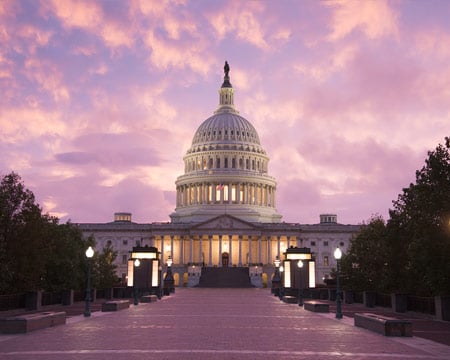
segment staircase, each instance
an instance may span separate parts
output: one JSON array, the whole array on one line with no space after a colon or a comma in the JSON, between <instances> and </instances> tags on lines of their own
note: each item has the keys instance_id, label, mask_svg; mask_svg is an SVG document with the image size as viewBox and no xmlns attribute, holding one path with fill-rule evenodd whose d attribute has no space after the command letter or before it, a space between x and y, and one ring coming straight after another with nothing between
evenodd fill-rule
<instances>
[{"instance_id":1,"label":"staircase","mask_svg":"<svg viewBox=\"0 0 450 360\"><path fill-rule=\"evenodd\" d=\"M211 288L246 288L253 287L251 284L249 274L249 267L203 267L198 287Z\"/></svg>"}]
</instances>

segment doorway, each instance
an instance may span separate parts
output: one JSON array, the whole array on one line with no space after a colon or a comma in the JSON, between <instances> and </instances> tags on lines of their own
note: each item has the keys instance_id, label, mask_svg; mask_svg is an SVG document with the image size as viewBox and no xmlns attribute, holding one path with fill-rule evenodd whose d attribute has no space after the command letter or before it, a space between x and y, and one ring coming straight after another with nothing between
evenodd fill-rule
<instances>
[{"instance_id":1,"label":"doorway","mask_svg":"<svg viewBox=\"0 0 450 360\"><path fill-rule=\"evenodd\" d=\"M225 253L222 253L222 266L224 267L228 267L229 263L229 254L227 252L223 252Z\"/></svg>"}]
</instances>

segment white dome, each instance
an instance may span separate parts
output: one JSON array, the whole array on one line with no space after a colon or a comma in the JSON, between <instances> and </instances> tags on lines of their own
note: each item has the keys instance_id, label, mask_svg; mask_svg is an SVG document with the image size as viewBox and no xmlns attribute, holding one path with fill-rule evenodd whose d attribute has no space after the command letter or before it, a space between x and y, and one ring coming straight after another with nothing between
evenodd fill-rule
<instances>
[{"instance_id":1,"label":"white dome","mask_svg":"<svg viewBox=\"0 0 450 360\"><path fill-rule=\"evenodd\" d=\"M250 122L240 115L234 107L233 90L229 78L227 70L225 70L224 82L219 90L220 100L218 108L213 115L201 123L194 135L191 146L184 157L185 169L184 175L179 176L176 182L177 188L177 208L171 216L173 222L200 222L225 213L252 222L279 222L281 217L274 208L275 198L276 182L274 178L268 175L268 165L269 159L261 145L259 137L256 130Z\"/></svg>"}]
</instances>

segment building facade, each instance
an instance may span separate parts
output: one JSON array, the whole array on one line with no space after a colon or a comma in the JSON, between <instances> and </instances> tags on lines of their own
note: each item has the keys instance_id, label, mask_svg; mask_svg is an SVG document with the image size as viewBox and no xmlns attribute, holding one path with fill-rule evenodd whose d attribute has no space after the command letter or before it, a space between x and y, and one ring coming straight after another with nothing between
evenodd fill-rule
<instances>
[{"instance_id":1,"label":"building facade","mask_svg":"<svg viewBox=\"0 0 450 360\"><path fill-rule=\"evenodd\" d=\"M203 267L247 267L253 284L259 286L269 285L276 258L282 259L286 249L290 247L309 247L314 254L316 262L316 278L319 283L328 277L332 268L336 266L332 251L338 246L345 252L351 238L359 229L359 225L343 225L338 223L336 214L322 214L318 224L308 225L281 222L282 217L276 210L276 194L277 184L275 178L269 175L269 157L262 146L257 132L251 123L239 114L234 105L234 92L229 75L229 66L225 62L223 83L219 90L219 105L215 113L201 124L195 133L191 145L184 157L184 174L178 177L176 183L176 209L170 216L171 222L140 224L132 222L131 213L116 213L113 222L102 224L79 224L85 236L94 236L100 249L108 243L119 252L117 262L119 275L125 280L129 252L133 246L155 246L161 253L161 260L165 264L170 255L173 262L172 267L176 285L196 286Z\"/></svg>"}]
</instances>

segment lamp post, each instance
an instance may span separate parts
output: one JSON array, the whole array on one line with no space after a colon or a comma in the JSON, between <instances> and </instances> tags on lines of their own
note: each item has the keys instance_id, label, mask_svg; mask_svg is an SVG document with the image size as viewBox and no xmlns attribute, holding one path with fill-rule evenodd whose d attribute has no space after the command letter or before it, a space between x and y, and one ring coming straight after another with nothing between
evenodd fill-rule
<instances>
[{"instance_id":1,"label":"lamp post","mask_svg":"<svg viewBox=\"0 0 450 360\"><path fill-rule=\"evenodd\" d=\"M282 266L279 267L281 281L280 282L279 297L281 301L284 295L284 279L283 277L284 267Z\"/></svg>"},{"instance_id":2,"label":"lamp post","mask_svg":"<svg viewBox=\"0 0 450 360\"><path fill-rule=\"evenodd\" d=\"M274 262L275 270L272 279L272 287L271 291L275 296L279 296L280 287L281 281L279 269L280 267L280 261L278 257L279 256L277 256Z\"/></svg>"},{"instance_id":3,"label":"lamp post","mask_svg":"<svg viewBox=\"0 0 450 360\"><path fill-rule=\"evenodd\" d=\"M303 261L301 260L299 260L297 264L297 265L299 269L299 280L298 297L298 304L299 306L303 306L302 289L302 275Z\"/></svg>"},{"instance_id":4,"label":"lamp post","mask_svg":"<svg viewBox=\"0 0 450 360\"><path fill-rule=\"evenodd\" d=\"M167 271L166 275L164 279L164 295L170 295L171 292L174 292L174 279L171 268L173 261L171 256L169 256L167 262Z\"/></svg>"},{"instance_id":5,"label":"lamp post","mask_svg":"<svg viewBox=\"0 0 450 360\"><path fill-rule=\"evenodd\" d=\"M94 251L92 247L90 245L89 247L84 254L86 255L88 262L87 285L86 291L85 304L85 309L84 316L86 317L90 317L91 315L90 306L91 298L90 293L91 295L91 259L94 255Z\"/></svg>"},{"instance_id":6,"label":"lamp post","mask_svg":"<svg viewBox=\"0 0 450 360\"><path fill-rule=\"evenodd\" d=\"M138 290L137 277L137 269L140 265L140 260L138 259L137 258L134 262L135 271L134 278L134 305L138 305Z\"/></svg>"},{"instance_id":7,"label":"lamp post","mask_svg":"<svg viewBox=\"0 0 450 360\"><path fill-rule=\"evenodd\" d=\"M334 252L334 256L336 260L337 264L336 277L336 318L341 320L342 316L341 301L341 297L340 280L339 282L340 274L340 260L342 256L342 252L338 247Z\"/></svg>"}]
</instances>

